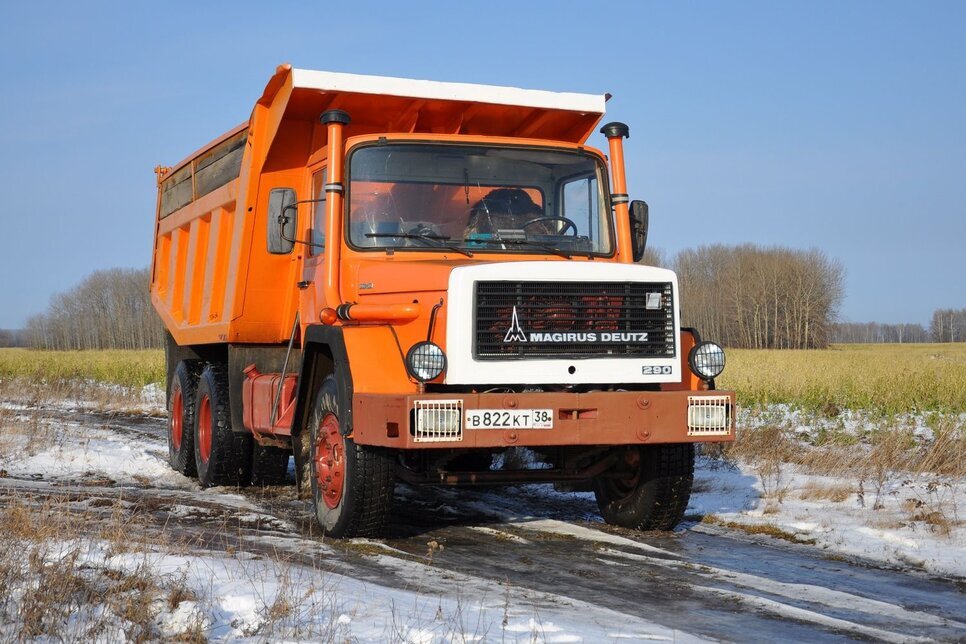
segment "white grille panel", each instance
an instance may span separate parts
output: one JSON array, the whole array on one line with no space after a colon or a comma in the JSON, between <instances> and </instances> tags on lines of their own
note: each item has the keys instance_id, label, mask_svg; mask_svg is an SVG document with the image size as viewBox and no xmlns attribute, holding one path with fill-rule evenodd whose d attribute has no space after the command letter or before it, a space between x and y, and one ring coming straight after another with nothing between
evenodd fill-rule
<instances>
[{"instance_id":1,"label":"white grille panel","mask_svg":"<svg viewBox=\"0 0 966 644\"><path fill-rule=\"evenodd\" d=\"M688 412L687 416L689 436L714 436L729 435L732 429L733 417L729 396L688 396Z\"/></svg>"},{"instance_id":2,"label":"white grille panel","mask_svg":"<svg viewBox=\"0 0 966 644\"><path fill-rule=\"evenodd\" d=\"M434 400L422 401L416 400L414 404L414 442L446 442L461 441L463 437L462 426L463 400Z\"/></svg>"}]
</instances>

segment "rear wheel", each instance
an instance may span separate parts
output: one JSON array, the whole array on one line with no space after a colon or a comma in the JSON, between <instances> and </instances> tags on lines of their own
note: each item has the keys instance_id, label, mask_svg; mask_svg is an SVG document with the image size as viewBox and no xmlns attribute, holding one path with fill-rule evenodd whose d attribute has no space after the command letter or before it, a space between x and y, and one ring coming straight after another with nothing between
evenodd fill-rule
<instances>
[{"instance_id":1,"label":"rear wheel","mask_svg":"<svg viewBox=\"0 0 966 644\"><path fill-rule=\"evenodd\" d=\"M311 435L310 460L312 493L317 519L325 534L336 537L378 536L384 532L388 521L394 487L392 455L388 450L359 445L344 435L342 423L344 408L339 396L335 379L329 375L323 382L317 395L310 427Z\"/></svg>"},{"instance_id":2,"label":"rear wheel","mask_svg":"<svg viewBox=\"0 0 966 644\"><path fill-rule=\"evenodd\" d=\"M196 474L193 433L195 413L196 392L202 365L197 361L181 361L177 366L172 378L169 396L168 430L167 434L169 453L168 462L173 469L187 476L192 476Z\"/></svg>"},{"instance_id":3,"label":"rear wheel","mask_svg":"<svg viewBox=\"0 0 966 644\"><path fill-rule=\"evenodd\" d=\"M258 486L271 486L285 484L291 450L268 446L263 446L255 442L252 449L251 484Z\"/></svg>"},{"instance_id":4,"label":"rear wheel","mask_svg":"<svg viewBox=\"0 0 966 644\"><path fill-rule=\"evenodd\" d=\"M603 475L594 479L594 491L602 515L607 523L640 530L671 530L682 520L689 501L693 481L694 461L694 447L692 443L627 447L624 453L620 476Z\"/></svg>"},{"instance_id":5,"label":"rear wheel","mask_svg":"<svg viewBox=\"0 0 966 644\"><path fill-rule=\"evenodd\" d=\"M252 440L251 434L232 432L227 373L222 364L208 364L200 376L196 397L194 431L195 461L199 482L203 487L222 485L244 486L250 479Z\"/></svg>"}]
</instances>

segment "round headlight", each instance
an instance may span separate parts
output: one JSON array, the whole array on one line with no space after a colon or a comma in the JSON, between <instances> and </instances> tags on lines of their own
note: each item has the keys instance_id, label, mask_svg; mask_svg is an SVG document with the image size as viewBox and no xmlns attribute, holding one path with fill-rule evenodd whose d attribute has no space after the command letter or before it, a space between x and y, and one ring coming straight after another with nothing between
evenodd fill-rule
<instances>
[{"instance_id":1,"label":"round headlight","mask_svg":"<svg viewBox=\"0 0 966 644\"><path fill-rule=\"evenodd\" d=\"M724 350L718 345L712 342L702 342L691 349L688 359L689 365L692 371L701 378L705 380L711 380L717 377L723 370L725 366L725 357Z\"/></svg>"},{"instance_id":2,"label":"round headlight","mask_svg":"<svg viewBox=\"0 0 966 644\"><path fill-rule=\"evenodd\" d=\"M446 367L446 357L442 349L436 344L429 342L421 342L412 346L407 355L406 360L407 369L413 377L422 382L433 380L443 373Z\"/></svg>"}]
</instances>

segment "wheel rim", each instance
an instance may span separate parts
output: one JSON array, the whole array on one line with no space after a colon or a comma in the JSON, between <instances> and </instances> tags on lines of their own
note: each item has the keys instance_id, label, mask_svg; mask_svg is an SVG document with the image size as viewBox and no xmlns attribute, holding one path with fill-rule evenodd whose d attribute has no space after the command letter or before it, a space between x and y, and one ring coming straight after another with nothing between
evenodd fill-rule
<instances>
[{"instance_id":1,"label":"wheel rim","mask_svg":"<svg viewBox=\"0 0 966 644\"><path fill-rule=\"evenodd\" d=\"M172 446L175 451L180 451L183 437L183 400L181 388L176 388L173 393L172 409L170 421L170 431Z\"/></svg>"},{"instance_id":2,"label":"wheel rim","mask_svg":"<svg viewBox=\"0 0 966 644\"><path fill-rule=\"evenodd\" d=\"M315 441L314 450L315 473L319 494L328 508L333 509L339 505L343 494L345 475L345 442L340 430L338 419L331 413L325 416L319 426Z\"/></svg>"},{"instance_id":3,"label":"wheel rim","mask_svg":"<svg viewBox=\"0 0 966 644\"><path fill-rule=\"evenodd\" d=\"M210 398L204 395L199 402L198 417L198 444L199 453L203 462L207 463L209 461L211 452L211 427L212 423Z\"/></svg>"}]
</instances>

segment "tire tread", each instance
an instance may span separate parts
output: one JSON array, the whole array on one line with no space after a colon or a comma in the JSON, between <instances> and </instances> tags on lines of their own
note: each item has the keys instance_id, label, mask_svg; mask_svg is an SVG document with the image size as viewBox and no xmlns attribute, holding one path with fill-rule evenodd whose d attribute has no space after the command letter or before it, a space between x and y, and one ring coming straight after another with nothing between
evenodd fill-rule
<instances>
[{"instance_id":1,"label":"tire tread","mask_svg":"<svg viewBox=\"0 0 966 644\"><path fill-rule=\"evenodd\" d=\"M641 481L636 489L627 497L620 499L613 494L605 479L597 479L594 486L597 503L606 522L621 526L645 531L656 530L671 530L683 519L689 502L693 484L694 466L694 445L689 443L646 446L641 448Z\"/></svg>"},{"instance_id":2,"label":"tire tread","mask_svg":"<svg viewBox=\"0 0 966 644\"><path fill-rule=\"evenodd\" d=\"M237 433L232 430L228 385L227 369L225 365L218 363L208 363L201 375L198 388L199 396L203 388L208 389L212 416L212 442L211 453L207 468L202 466L199 454L195 460L198 465L199 481L205 487L224 485L240 487L248 484L251 476L251 458L252 436L246 433ZM197 438L197 417L195 423L195 438Z\"/></svg>"}]
</instances>

